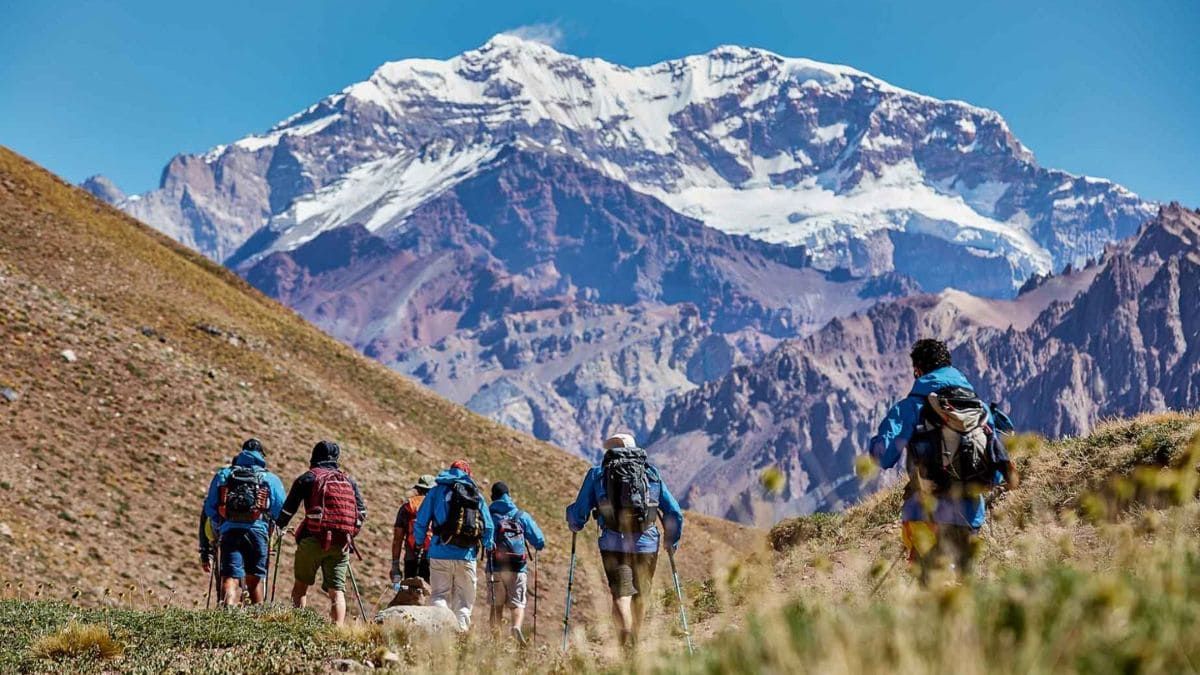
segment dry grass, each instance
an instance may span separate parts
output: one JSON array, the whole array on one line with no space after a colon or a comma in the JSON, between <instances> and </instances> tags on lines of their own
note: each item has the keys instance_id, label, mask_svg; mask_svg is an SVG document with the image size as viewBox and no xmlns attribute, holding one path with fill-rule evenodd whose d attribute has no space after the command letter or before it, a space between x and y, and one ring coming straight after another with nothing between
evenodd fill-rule
<instances>
[{"instance_id":1,"label":"dry grass","mask_svg":"<svg viewBox=\"0 0 1200 675\"><path fill-rule=\"evenodd\" d=\"M93 624L82 624L72 621L56 632L42 637L31 645L30 650L35 658L55 660L81 658L90 658L108 661L119 658L124 654L125 647L113 637L106 626Z\"/></svg>"}]
</instances>

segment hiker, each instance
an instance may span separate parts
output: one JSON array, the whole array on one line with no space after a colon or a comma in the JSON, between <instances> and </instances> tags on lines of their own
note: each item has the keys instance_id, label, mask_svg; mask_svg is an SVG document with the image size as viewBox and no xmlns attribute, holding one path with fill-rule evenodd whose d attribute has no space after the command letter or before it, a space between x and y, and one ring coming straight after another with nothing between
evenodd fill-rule
<instances>
[{"instance_id":1,"label":"hiker","mask_svg":"<svg viewBox=\"0 0 1200 675\"><path fill-rule=\"evenodd\" d=\"M993 424L993 408L982 404L967 378L951 364L951 354L943 341L924 338L914 344L911 352L914 380L910 393L891 407L869 444L869 452L883 469L893 468L905 454L909 481L905 488L901 515L902 539L909 561L920 565L923 582L932 564L944 558L960 573L967 573L978 546L978 534L986 519L984 494L996 485L1015 482L1011 464Z\"/></svg>"},{"instance_id":2,"label":"hiker","mask_svg":"<svg viewBox=\"0 0 1200 675\"><path fill-rule=\"evenodd\" d=\"M521 646L527 643L522 629L526 603L528 546L540 552L545 546L544 536L536 522L529 513L519 509L511 496L507 484L499 481L492 485L490 511L494 527L493 534L493 546L488 562L491 604L491 624L497 629L502 621L504 606L511 608L512 620L511 634Z\"/></svg>"},{"instance_id":3,"label":"hiker","mask_svg":"<svg viewBox=\"0 0 1200 675\"><path fill-rule=\"evenodd\" d=\"M428 550L431 578L431 605L450 608L457 617L460 633L469 630L477 586L476 561L480 545L490 551L493 545L493 524L486 501L473 480L469 464L460 458L436 477L434 486L423 501L417 515L414 532L415 541L424 541L431 532L432 538Z\"/></svg>"},{"instance_id":4,"label":"hiker","mask_svg":"<svg viewBox=\"0 0 1200 675\"><path fill-rule=\"evenodd\" d=\"M264 598L263 580L267 577L269 562L269 540L272 523L278 518L284 503L284 490L281 480L266 469L265 450L258 439L252 438L245 441L240 452L234 457L230 466L219 469L212 479L204 505L204 513L216 535L221 579L221 596L226 606L238 606L242 595L240 587L244 583L252 604L260 604ZM203 529L200 537L206 538Z\"/></svg>"},{"instance_id":5,"label":"hiker","mask_svg":"<svg viewBox=\"0 0 1200 675\"><path fill-rule=\"evenodd\" d=\"M399 584L405 579L420 577L429 583L430 579L428 549L432 533L427 533L425 539L418 543L414 536L416 515L427 494L435 486L435 478L432 474L421 475L412 488L416 492L402 504L397 513L393 532L391 570L390 577L393 585Z\"/></svg>"},{"instance_id":6,"label":"hiker","mask_svg":"<svg viewBox=\"0 0 1200 675\"><path fill-rule=\"evenodd\" d=\"M307 591L315 583L318 568L322 575L322 589L331 600L330 616L335 625L344 625L346 612L345 586L354 539L368 515L357 482L339 469L340 448L335 442L323 440L315 445L311 453L309 470L294 480L277 523L285 529L302 503L305 509L304 518L295 530L297 544L294 566L295 581L292 593L293 606L305 608Z\"/></svg>"},{"instance_id":7,"label":"hiker","mask_svg":"<svg viewBox=\"0 0 1200 675\"><path fill-rule=\"evenodd\" d=\"M612 617L620 632L620 643L627 651L636 647L657 562L661 537L672 553L677 550L682 536L684 517L679 505L663 481L657 468L648 462L645 451L638 448L632 435L621 433L604 442L605 453L602 462L588 471L574 503L567 507L566 518L572 532L580 532L594 514L600 530L598 544L612 600ZM660 518L663 526L661 535L657 522Z\"/></svg>"}]
</instances>

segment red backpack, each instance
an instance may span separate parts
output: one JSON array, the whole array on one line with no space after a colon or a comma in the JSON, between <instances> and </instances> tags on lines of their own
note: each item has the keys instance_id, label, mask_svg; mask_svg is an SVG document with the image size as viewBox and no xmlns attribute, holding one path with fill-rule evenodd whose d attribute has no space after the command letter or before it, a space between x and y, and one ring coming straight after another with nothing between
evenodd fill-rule
<instances>
[{"instance_id":1,"label":"red backpack","mask_svg":"<svg viewBox=\"0 0 1200 675\"><path fill-rule=\"evenodd\" d=\"M306 503L306 512L303 528L304 536L317 536L322 542L323 549L327 550L335 543L339 546L345 546L358 532L358 509L354 485L346 474L336 469L318 467L310 470L315 480Z\"/></svg>"}]
</instances>

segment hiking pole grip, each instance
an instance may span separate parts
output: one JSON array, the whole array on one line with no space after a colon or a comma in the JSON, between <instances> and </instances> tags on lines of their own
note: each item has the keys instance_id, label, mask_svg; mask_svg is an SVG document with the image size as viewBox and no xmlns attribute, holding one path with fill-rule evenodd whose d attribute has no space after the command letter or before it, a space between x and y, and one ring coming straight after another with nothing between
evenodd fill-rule
<instances>
[{"instance_id":1,"label":"hiking pole grip","mask_svg":"<svg viewBox=\"0 0 1200 675\"><path fill-rule=\"evenodd\" d=\"M573 577L576 559L576 552L577 532L572 532L572 538L566 598L566 604L563 625L562 645L561 650L565 653L568 647L569 625L571 605L571 595L573 583Z\"/></svg>"},{"instance_id":2,"label":"hiking pole grip","mask_svg":"<svg viewBox=\"0 0 1200 675\"><path fill-rule=\"evenodd\" d=\"M677 597L679 602L682 627L689 655L693 655L694 651L685 609L685 602L674 558L674 551L668 546L667 550Z\"/></svg>"}]
</instances>

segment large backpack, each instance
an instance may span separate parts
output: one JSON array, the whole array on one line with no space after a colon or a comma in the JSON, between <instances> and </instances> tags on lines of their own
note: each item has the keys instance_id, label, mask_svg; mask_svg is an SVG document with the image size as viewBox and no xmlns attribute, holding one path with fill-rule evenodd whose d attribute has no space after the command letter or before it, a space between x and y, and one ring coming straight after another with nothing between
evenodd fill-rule
<instances>
[{"instance_id":1,"label":"large backpack","mask_svg":"<svg viewBox=\"0 0 1200 675\"><path fill-rule=\"evenodd\" d=\"M495 519L496 545L493 552L494 569L516 571L523 569L527 560L527 547L525 535L525 530L520 518L522 512L518 510L508 515Z\"/></svg>"},{"instance_id":2,"label":"large backpack","mask_svg":"<svg viewBox=\"0 0 1200 675\"><path fill-rule=\"evenodd\" d=\"M944 387L924 397L913 396L924 401L918 426L911 441L908 464L910 475L921 489L941 491L957 485L987 488L994 486L1003 448L989 424L988 408L972 390L962 387Z\"/></svg>"},{"instance_id":3,"label":"large backpack","mask_svg":"<svg viewBox=\"0 0 1200 675\"><path fill-rule=\"evenodd\" d=\"M443 543L460 548L472 548L481 543L483 533L482 498L475 486L468 482L455 482L447 487L447 519L437 527L437 533Z\"/></svg>"},{"instance_id":4,"label":"large backpack","mask_svg":"<svg viewBox=\"0 0 1200 675\"><path fill-rule=\"evenodd\" d=\"M327 550L333 545L344 546L358 533L358 507L354 485L346 474L337 469L318 467L310 470L314 477L314 483L306 502L306 512L303 530L304 536L313 535L322 541L323 548Z\"/></svg>"},{"instance_id":5,"label":"large backpack","mask_svg":"<svg viewBox=\"0 0 1200 675\"><path fill-rule=\"evenodd\" d=\"M270 496L270 490L264 479L264 472L258 467L233 466L218 491L218 513L224 521L239 523L252 523L264 517L268 511Z\"/></svg>"},{"instance_id":6,"label":"large backpack","mask_svg":"<svg viewBox=\"0 0 1200 675\"><path fill-rule=\"evenodd\" d=\"M647 458L644 450L637 448L613 448L606 452L602 461L601 481L604 492L598 502L598 511L604 520L606 528L625 533L642 533L654 526L657 517L658 499L651 488Z\"/></svg>"}]
</instances>

